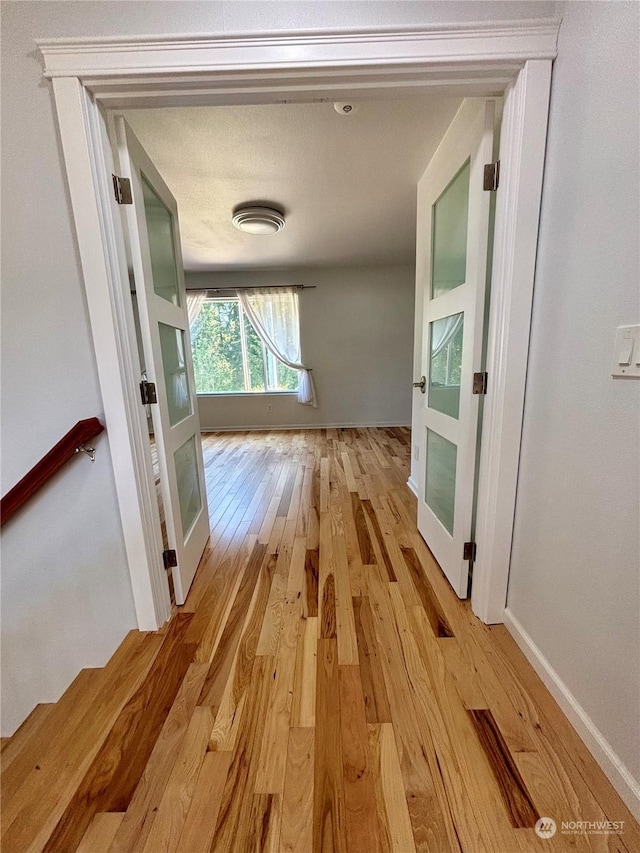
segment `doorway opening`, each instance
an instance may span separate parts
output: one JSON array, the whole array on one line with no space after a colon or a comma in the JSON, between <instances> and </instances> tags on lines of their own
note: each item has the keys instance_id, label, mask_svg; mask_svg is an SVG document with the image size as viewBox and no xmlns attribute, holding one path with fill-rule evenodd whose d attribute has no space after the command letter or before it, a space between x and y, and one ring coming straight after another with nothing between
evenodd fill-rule
<instances>
[{"instance_id":1,"label":"doorway opening","mask_svg":"<svg viewBox=\"0 0 640 853\"><path fill-rule=\"evenodd\" d=\"M123 144L143 151L176 200L181 216L172 226L180 235L190 328L184 329L188 376L196 389L200 431L282 428L414 427L415 463L406 478L418 497L420 530L460 598L469 595L472 555L462 551L472 536L472 502L476 493L480 432L479 407L471 392L473 371L483 371L486 349L482 345L489 300L486 283L491 195L483 189L483 163L492 159L498 136L496 100L421 95L353 100L346 115L338 102L132 110L110 116L115 159L131 159ZM285 298L295 307L296 359L312 364L320 405L300 406L296 395L300 373L280 358L254 309L262 298L262 314L282 313ZM234 228L233 213L250 199L266 199L283 211L284 234L246 234ZM145 196L146 231L153 285L152 301L163 307L155 277L166 276L166 267L153 262L154 232ZM153 444L155 485L171 477L161 438ZM164 350L152 369L154 386L162 386L168 370ZM141 366L145 370L145 347L139 324L150 323L146 308L136 312ZM412 373L429 375L427 395L412 392ZM170 552L179 523L168 526L164 518L163 553ZM447 443L454 465L448 470L437 442ZM172 492L164 481L160 501L171 508ZM129 259L143 291L145 269ZM440 434L438 420L449 420L450 441ZM443 319L430 320L432 306L442 304ZM451 298L463 295L455 315L448 314ZM437 414L429 431L421 421L429 411ZM171 391L166 384L158 392L171 402ZM157 353L148 345L147 360L150 366ZM173 567L179 587L185 572ZM152 427L158 411L148 406ZM218 509L210 494L210 517ZM297 292L286 298L288 284Z\"/></svg>"},{"instance_id":2,"label":"doorway opening","mask_svg":"<svg viewBox=\"0 0 640 853\"><path fill-rule=\"evenodd\" d=\"M112 452L133 588L140 627L157 627L166 617L168 599L154 542L155 509L149 487L149 463L135 380L135 346L131 336L130 306L121 291L126 272L123 234L112 198L113 159L108 145L104 109L142 107L259 103L315 97L333 100L355 93L437 91L442 95L505 96L500 157L504 174L497 209L490 328L488 366L493 379L485 405L486 436L480 462L477 538L481 543L475 565L472 605L484 622L501 621L505 605L518 463L528 336L549 93L551 61L555 55L558 22L527 22L489 27L434 28L418 32L350 33L347 39L331 33L217 39L141 39L134 44L81 40L69 43L39 42L46 62L45 74L54 79L54 92L84 274L107 420L111 422Z\"/></svg>"}]
</instances>

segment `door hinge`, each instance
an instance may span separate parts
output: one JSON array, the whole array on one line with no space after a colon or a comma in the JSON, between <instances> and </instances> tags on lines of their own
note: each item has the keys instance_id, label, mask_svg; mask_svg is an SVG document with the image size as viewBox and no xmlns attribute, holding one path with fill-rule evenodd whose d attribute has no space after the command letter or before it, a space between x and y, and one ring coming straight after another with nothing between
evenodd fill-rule
<instances>
[{"instance_id":1,"label":"door hinge","mask_svg":"<svg viewBox=\"0 0 640 853\"><path fill-rule=\"evenodd\" d=\"M143 380L140 384L141 397L143 405L156 404L157 400L156 387L154 383Z\"/></svg>"},{"instance_id":2,"label":"door hinge","mask_svg":"<svg viewBox=\"0 0 640 853\"><path fill-rule=\"evenodd\" d=\"M474 562L476 558L476 542L465 542L463 548L463 560Z\"/></svg>"},{"instance_id":3,"label":"door hinge","mask_svg":"<svg viewBox=\"0 0 640 853\"><path fill-rule=\"evenodd\" d=\"M487 388L488 376L487 372L479 372L473 374L473 395L483 395L487 393Z\"/></svg>"},{"instance_id":4,"label":"door hinge","mask_svg":"<svg viewBox=\"0 0 640 853\"><path fill-rule=\"evenodd\" d=\"M167 570L171 568L177 567L177 555L176 551L172 549L168 549L163 551L163 558L164 568Z\"/></svg>"},{"instance_id":5,"label":"door hinge","mask_svg":"<svg viewBox=\"0 0 640 853\"><path fill-rule=\"evenodd\" d=\"M486 191L496 191L499 185L500 166L500 162L499 160L494 163L486 164L484 167L484 176L483 189Z\"/></svg>"},{"instance_id":6,"label":"door hinge","mask_svg":"<svg viewBox=\"0 0 640 853\"><path fill-rule=\"evenodd\" d=\"M127 205L132 203L131 183L129 179L120 177L114 174L112 175L115 199L118 204Z\"/></svg>"}]
</instances>

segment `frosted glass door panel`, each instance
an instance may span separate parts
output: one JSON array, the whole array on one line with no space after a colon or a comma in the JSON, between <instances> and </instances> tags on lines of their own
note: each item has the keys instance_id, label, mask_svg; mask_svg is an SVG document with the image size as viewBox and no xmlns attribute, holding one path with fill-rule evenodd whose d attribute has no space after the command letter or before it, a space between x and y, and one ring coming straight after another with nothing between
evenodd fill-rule
<instances>
[{"instance_id":1,"label":"frosted glass door panel","mask_svg":"<svg viewBox=\"0 0 640 853\"><path fill-rule=\"evenodd\" d=\"M173 223L172 215L145 179L142 177L144 205L150 253L154 293L176 306L180 305L180 291L175 251Z\"/></svg>"},{"instance_id":2,"label":"frosted glass door panel","mask_svg":"<svg viewBox=\"0 0 640 853\"><path fill-rule=\"evenodd\" d=\"M182 330L159 322L159 329L163 368L167 395L169 419L171 427L192 414L190 390L185 357L185 336Z\"/></svg>"},{"instance_id":3,"label":"frosted glass door panel","mask_svg":"<svg viewBox=\"0 0 640 853\"><path fill-rule=\"evenodd\" d=\"M429 324L430 342L429 385L428 403L429 407L457 419L459 415L460 395L460 385L464 323L463 312L436 320Z\"/></svg>"},{"instance_id":4,"label":"frosted glass door panel","mask_svg":"<svg viewBox=\"0 0 640 853\"><path fill-rule=\"evenodd\" d=\"M195 437L191 436L175 453L174 456L183 535L186 538L202 506L195 443Z\"/></svg>"},{"instance_id":5,"label":"frosted glass door panel","mask_svg":"<svg viewBox=\"0 0 640 853\"><path fill-rule=\"evenodd\" d=\"M455 445L432 430L427 428L426 463L426 476L425 499L427 504L449 533L453 534L454 519L457 449Z\"/></svg>"},{"instance_id":6,"label":"frosted glass door panel","mask_svg":"<svg viewBox=\"0 0 640 853\"><path fill-rule=\"evenodd\" d=\"M431 297L435 298L463 284L466 279L467 239L470 165L468 161L453 179L433 206L432 247L432 264Z\"/></svg>"}]
</instances>

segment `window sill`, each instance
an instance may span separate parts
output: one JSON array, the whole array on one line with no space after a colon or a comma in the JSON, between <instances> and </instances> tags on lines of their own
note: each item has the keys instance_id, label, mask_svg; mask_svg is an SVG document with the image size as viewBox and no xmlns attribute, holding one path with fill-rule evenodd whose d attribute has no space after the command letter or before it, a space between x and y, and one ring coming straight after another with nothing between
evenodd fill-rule
<instances>
[{"instance_id":1,"label":"window sill","mask_svg":"<svg viewBox=\"0 0 640 853\"><path fill-rule=\"evenodd\" d=\"M197 397L200 398L237 397L250 397L261 398L275 396L296 396L298 392L296 391L258 391L256 392L197 392Z\"/></svg>"}]
</instances>

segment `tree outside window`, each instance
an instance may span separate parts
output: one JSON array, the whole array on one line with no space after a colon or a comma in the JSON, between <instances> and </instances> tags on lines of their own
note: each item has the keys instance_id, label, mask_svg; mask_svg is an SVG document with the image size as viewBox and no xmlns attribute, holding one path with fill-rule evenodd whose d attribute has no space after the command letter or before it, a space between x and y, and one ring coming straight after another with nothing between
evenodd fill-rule
<instances>
[{"instance_id":1,"label":"tree outside window","mask_svg":"<svg viewBox=\"0 0 640 853\"><path fill-rule=\"evenodd\" d=\"M205 301L191 330L196 390L199 394L256 393L273 391L296 392L298 385L298 372L281 363L264 345L246 316L237 298L224 299L212 299Z\"/></svg>"}]
</instances>

